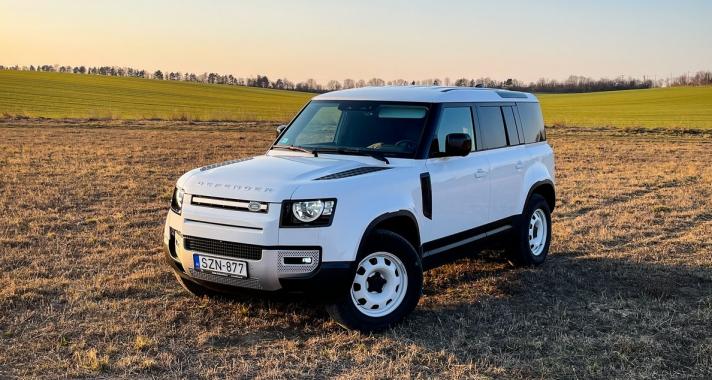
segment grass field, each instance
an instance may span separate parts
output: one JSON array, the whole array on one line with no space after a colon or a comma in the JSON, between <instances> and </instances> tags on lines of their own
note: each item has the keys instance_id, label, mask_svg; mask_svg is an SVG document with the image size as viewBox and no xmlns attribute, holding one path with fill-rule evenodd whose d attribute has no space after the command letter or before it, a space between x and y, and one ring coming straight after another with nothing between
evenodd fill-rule
<instances>
[{"instance_id":1,"label":"grass field","mask_svg":"<svg viewBox=\"0 0 712 380\"><path fill-rule=\"evenodd\" d=\"M578 94L539 94L547 125L557 124L583 126L603 126L657 128L712 129L712 87L678 87L676 88L664 88Z\"/></svg>"},{"instance_id":2,"label":"grass field","mask_svg":"<svg viewBox=\"0 0 712 380\"><path fill-rule=\"evenodd\" d=\"M257 120L288 121L313 94L243 87L85 75L8 71L0 71L0 115L55 118L199 120ZM674 88L581 94L550 95L544 94L540 96L547 125L605 126L657 128L712 129L712 87Z\"/></svg>"},{"instance_id":3,"label":"grass field","mask_svg":"<svg viewBox=\"0 0 712 380\"><path fill-rule=\"evenodd\" d=\"M52 118L109 119L215 120L261 120L280 121L289 120L307 101L314 94L237 86L215 85L170 81L160 81L134 78L19 71L0 71L0 114Z\"/></svg>"},{"instance_id":4,"label":"grass field","mask_svg":"<svg viewBox=\"0 0 712 380\"><path fill-rule=\"evenodd\" d=\"M712 378L712 169L709 165L710 136L633 134L626 131L560 127L550 130L549 139L556 152L558 204L553 216L554 230L549 261L536 269L513 269L495 252L488 252L426 272L424 297L412 316L402 325L380 335L364 335L340 329L318 305L286 299L252 298L215 299L191 297L178 286L164 261L161 234L172 187L179 175L194 166L261 153L273 137L272 129L259 124L113 121L22 120L0 119L0 322L0 377L209 378L337 377L354 379L391 377L450 378Z\"/></svg>"}]
</instances>

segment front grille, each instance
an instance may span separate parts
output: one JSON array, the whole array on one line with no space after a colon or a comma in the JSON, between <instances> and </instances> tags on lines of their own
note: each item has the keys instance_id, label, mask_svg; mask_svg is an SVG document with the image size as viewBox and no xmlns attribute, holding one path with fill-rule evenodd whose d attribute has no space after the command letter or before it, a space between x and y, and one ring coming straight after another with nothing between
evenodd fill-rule
<instances>
[{"instance_id":1,"label":"front grille","mask_svg":"<svg viewBox=\"0 0 712 380\"><path fill-rule=\"evenodd\" d=\"M184 245L185 249L198 252L241 259L254 260L261 260L262 256L262 247L248 244L209 239L196 237L184 236Z\"/></svg>"},{"instance_id":2,"label":"front grille","mask_svg":"<svg viewBox=\"0 0 712 380\"><path fill-rule=\"evenodd\" d=\"M240 200L212 197L197 195L191 195L191 204L197 206L218 208L230 210L243 211L249 211L259 213L268 213L268 202L263 202Z\"/></svg>"}]
</instances>

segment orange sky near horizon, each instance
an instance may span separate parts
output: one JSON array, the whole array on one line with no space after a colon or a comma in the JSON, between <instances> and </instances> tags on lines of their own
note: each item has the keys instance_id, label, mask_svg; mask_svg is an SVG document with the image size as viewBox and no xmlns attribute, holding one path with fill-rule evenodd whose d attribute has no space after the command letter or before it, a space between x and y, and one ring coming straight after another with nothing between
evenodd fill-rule
<instances>
[{"instance_id":1,"label":"orange sky near horizon","mask_svg":"<svg viewBox=\"0 0 712 380\"><path fill-rule=\"evenodd\" d=\"M342 2L321 0L283 1L152 1L24 1L0 0L0 65L52 64L128 66L150 70L232 73L237 76L267 75L271 78L285 77L298 82L312 77L319 81L372 78L417 80L430 78L489 77L497 79L515 78L529 82L541 78L563 79L572 74L599 77L627 76L661 78L691 71L712 69L712 23L705 19L712 13L712 2L694 1L592 1L570 2L559 0L535 1L512 0L505 3L478 1L376 1Z\"/></svg>"}]
</instances>

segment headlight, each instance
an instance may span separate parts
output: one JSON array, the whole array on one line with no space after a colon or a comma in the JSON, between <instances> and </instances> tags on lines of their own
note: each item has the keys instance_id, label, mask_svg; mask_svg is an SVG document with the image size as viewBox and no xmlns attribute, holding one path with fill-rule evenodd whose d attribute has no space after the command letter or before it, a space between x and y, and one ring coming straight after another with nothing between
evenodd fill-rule
<instances>
[{"instance_id":1,"label":"headlight","mask_svg":"<svg viewBox=\"0 0 712 380\"><path fill-rule=\"evenodd\" d=\"M292 206L292 210L295 217L299 220L306 223L312 222L322 215L324 208L324 202L320 200L316 200L314 201L305 201L295 202Z\"/></svg>"},{"instance_id":2,"label":"headlight","mask_svg":"<svg viewBox=\"0 0 712 380\"><path fill-rule=\"evenodd\" d=\"M319 226L326 226L330 225L335 207L336 199L316 199L314 200L305 200L285 201L282 214L282 227L291 227L298 226L302 227Z\"/></svg>"},{"instance_id":3,"label":"headlight","mask_svg":"<svg viewBox=\"0 0 712 380\"><path fill-rule=\"evenodd\" d=\"M181 188L175 187L171 203L171 209L175 212L179 214L181 213L183 201L184 199L184 190Z\"/></svg>"}]
</instances>

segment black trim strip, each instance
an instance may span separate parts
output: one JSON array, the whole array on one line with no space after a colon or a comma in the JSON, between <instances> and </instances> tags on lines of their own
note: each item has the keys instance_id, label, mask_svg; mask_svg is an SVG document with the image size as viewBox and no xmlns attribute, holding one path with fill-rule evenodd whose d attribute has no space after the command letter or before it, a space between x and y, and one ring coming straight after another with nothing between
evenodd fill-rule
<instances>
[{"instance_id":1,"label":"black trim strip","mask_svg":"<svg viewBox=\"0 0 712 380\"><path fill-rule=\"evenodd\" d=\"M421 191L422 195L422 202L423 214L427 219L432 219L432 190L430 174L426 172L420 174Z\"/></svg>"},{"instance_id":2,"label":"black trim strip","mask_svg":"<svg viewBox=\"0 0 712 380\"><path fill-rule=\"evenodd\" d=\"M219 223L195 220L186 218L183 222L190 222L197 223L214 225L227 227L238 228L248 229L255 230L263 230L262 228L256 227L245 226L228 224Z\"/></svg>"},{"instance_id":3,"label":"black trim strip","mask_svg":"<svg viewBox=\"0 0 712 380\"><path fill-rule=\"evenodd\" d=\"M508 230L513 227L510 225L505 225L486 232L481 233L477 235L455 242L451 243L447 245L429 250L424 252L422 257L424 258L443 252L480 240L484 238L489 237Z\"/></svg>"},{"instance_id":4,"label":"black trim strip","mask_svg":"<svg viewBox=\"0 0 712 380\"><path fill-rule=\"evenodd\" d=\"M439 253L449 249L453 248L488 237L500 232L503 232L511 228L516 217L513 216L490 223L451 235L427 242L423 244L423 248L424 256L432 255L431 251L437 251L434 253ZM444 247L449 247L446 249L440 249ZM507 228L501 229L506 226Z\"/></svg>"}]
</instances>

